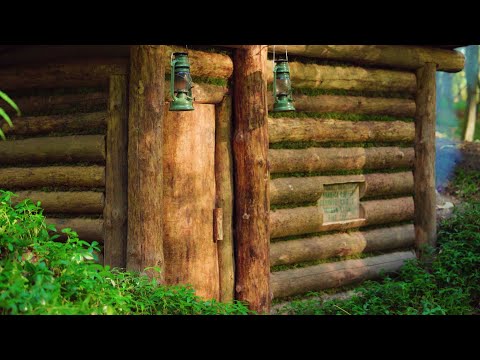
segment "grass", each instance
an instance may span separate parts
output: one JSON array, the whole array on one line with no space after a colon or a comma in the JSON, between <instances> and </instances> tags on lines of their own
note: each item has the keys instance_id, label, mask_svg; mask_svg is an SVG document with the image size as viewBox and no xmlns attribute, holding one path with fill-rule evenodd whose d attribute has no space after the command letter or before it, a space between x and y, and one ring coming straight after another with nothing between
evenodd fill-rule
<instances>
[{"instance_id":1,"label":"grass","mask_svg":"<svg viewBox=\"0 0 480 360\"><path fill-rule=\"evenodd\" d=\"M53 225L46 225L42 209L28 200L23 201L13 207L11 200L14 194L1 190L0 195L0 314L100 314L180 314L252 314L241 302L222 303L212 300L199 298L190 286L163 286L158 284L156 280L141 274L103 266L96 263L96 252L101 251L96 242L90 244L78 238L77 234L69 228L61 231L67 235L66 243L54 241L59 235ZM161 270L157 268L145 269L154 273Z\"/></svg>"},{"instance_id":2,"label":"grass","mask_svg":"<svg viewBox=\"0 0 480 360\"><path fill-rule=\"evenodd\" d=\"M460 207L456 208L452 217L442 222L438 234L438 249L427 249L427 255L423 260L409 260L398 273L392 276L385 276L381 282L368 281L355 289L355 296L345 300L318 300L318 293L310 293L308 298L299 296L281 310L282 313L304 315L446 315L480 314L480 201L477 197L480 185L480 172L468 172L458 171L454 183L465 202Z\"/></svg>"}]
</instances>

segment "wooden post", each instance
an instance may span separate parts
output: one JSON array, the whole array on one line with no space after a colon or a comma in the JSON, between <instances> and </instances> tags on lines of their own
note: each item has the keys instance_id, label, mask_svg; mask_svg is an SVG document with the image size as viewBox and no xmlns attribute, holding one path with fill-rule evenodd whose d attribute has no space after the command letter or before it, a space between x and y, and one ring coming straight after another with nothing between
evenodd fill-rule
<instances>
[{"instance_id":1,"label":"wooden post","mask_svg":"<svg viewBox=\"0 0 480 360\"><path fill-rule=\"evenodd\" d=\"M164 123L163 164L163 239L165 262L165 283L170 284L191 284L198 295L206 299L219 299L219 277L217 244L214 237L215 177L215 105L194 103L195 111L166 111Z\"/></svg>"},{"instance_id":2,"label":"wooden post","mask_svg":"<svg viewBox=\"0 0 480 360\"><path fill-rule=\"evenodd\" d=\"M235 113L234 128L235 129L233 146L235 165L235 223L236 245L236 299L248 302L250 308L258 312L268 312L271 301L269 285L270 268L269 257L269 207L268 130L266 93L267 89L266 77L267 45L251 45L236 49L234 55L234 109Z\"/></svg>"},{"instance_id":3,"label":"wooden post","mask_svg":"<svg viewBox=\"0 0 480 360\"><path fill-rule=\"evenodd\" d=\"M435 127L436 117L435 112L436 90L435 76L436 74L436 63L426 63L423 67L418 69L416 74L417 78L416 112L415 121L415 149L414 172L414 203L415 243L418 257L422 256L422 247L425 245L435 246L436 240L436 204L435 181Z\"/></svg>"},{"instance_id":4,"label":"wooden post","mask_svg":"<svg viewBox=\"0 0 480 360\"><path fill-rule=\"evenodd\" d=\"M126 264L127 229L127 144L128 140L127 135L128 128L127 109L127 81L125 75L112 75L110 79L107 122L106 151L105 184L105 203L103 215L104 219L104 258L105 264L115 267L125 268Z\"/></svg>"},{"instance_id":5,"label":"wooden post","mask_svg":"<svg viewBox=\"0 0 480 360\"><path fill-rule=\"evenodd\" d=\"M215 172L216 194L216 207L222 209L222 218L223 240L217 243L219 260L220 292L220 301L225 302L233 301L234 296L234 279L235 271L232 221L233 211L233 164L231 148L232 112L232 101L231 96L226 96L222 102L216 106Z\"/></svg>"},{"instance_id":6,"label":"wooden post","mask_svg":"<svg viewBox=\"0 0 480 360\"><path fill-rule=\"evenodd\" d=\"M165 46L137 45L131 47L130 62L130 81L129 112L128 127L129 131L128 154L128 229L127 252L127 270L143 271L147 267L157 266L162 269L162 273L148 272L163 281L164 277L164 260L162 234L163 164L162 158L163 142L162 135L165 105L164 97L165 85Z\"/></svg>"}]
</instances>

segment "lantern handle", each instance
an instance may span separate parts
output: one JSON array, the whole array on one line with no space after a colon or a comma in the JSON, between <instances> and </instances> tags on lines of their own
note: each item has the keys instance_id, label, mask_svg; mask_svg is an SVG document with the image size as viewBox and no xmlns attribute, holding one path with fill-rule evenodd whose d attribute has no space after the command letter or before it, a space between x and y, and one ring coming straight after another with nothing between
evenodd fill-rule
<instances>
[{"instance_id":1,"label":"lantern handle","mask_svg":"<svg viewBox=\"0 0 480 360\"><path fill-rule=\"evenodd\" d=\"M171 68L170 87L170 94L173 101L177 100L174 94L174 84L175 76L174 71L175 73L175 68L177 61L177 59L173 59L173 53L171 53Z\"/></svg>"}]
</instances>

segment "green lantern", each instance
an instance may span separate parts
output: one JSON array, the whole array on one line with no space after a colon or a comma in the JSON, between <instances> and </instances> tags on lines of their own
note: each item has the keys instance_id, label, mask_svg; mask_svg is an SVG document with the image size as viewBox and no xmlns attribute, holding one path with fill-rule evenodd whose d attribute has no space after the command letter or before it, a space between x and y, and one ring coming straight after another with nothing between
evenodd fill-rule
<instances>
[{"instance_id":1,"label":"green lantern","mask_svg":"<svg viewBox=\"0 0 480 360\"><path fill-rule=\"evenodd\" d=\"M275 99L273 109L274 112L296 111L293 104L289 65L287 59L279 59L275 61L273 81L273 92Z\"/></svg>"},{"instance_id":2,"label":"green lantern","mask_svg":"<svg viewBox=\"0 0 480 360\"><path fill-rule=\"evenodd\" d=\"M187 52L176 52L172 54L171 65L171 70L170 93L172 100L170 103L169 111L189 111L194 110L193 103L194 99L192 95L192 86L193 88L192 79L190 73L190 66Z\"/></svg>"}]
</instances>

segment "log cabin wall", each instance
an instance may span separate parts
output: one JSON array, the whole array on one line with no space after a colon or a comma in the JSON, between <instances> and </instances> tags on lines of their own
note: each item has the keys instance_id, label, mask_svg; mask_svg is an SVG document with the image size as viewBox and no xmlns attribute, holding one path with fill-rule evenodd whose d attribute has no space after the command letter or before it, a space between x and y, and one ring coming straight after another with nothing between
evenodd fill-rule
<instances>
[{"instance_id":1,"label":"log cabin wall","mask_svg":"<svg viewBox=\"0 0 480 360\"><path fill-rule=\"evenodd\" d=\"M426 62L437 63L437 69L453 72L463 69L463 56L455 51L429 48L397 46L315 46L293 45L288 47L291 77L296 111L289 113L269 113L270 204L270 239L271 291L273 299L284 298L334 287L348 286L362 280L377 278L382 271L395 272L405 260L414 258L415 233L414 164L423 173L423 164L416 163L415 140L415 126L417 91L416 69L421 68ZM435 214L417 214L426 217L430 232L435 231L430 219ZM272 61L268 61L268 73L272 82ZM281 54L285 46L276 46L276 54ZM272 110L273 98L269 92L269 110ZM431 208L434 197L428 199L426 207ZM435 124L434 112L427 122ZM434 184L424 184L430 193ZM423 143L421 135L416 140Z\"/></svg>"},{"instance_id":2,"label":"log cabin wall","mask_svg":"<svg viewBox=\"0 0 480 360\"><path fill-rule=\"evenodd\" d=\"M14 128L1 124L8 140L0 143L1 164L0 175L0 187L41 202L48 222L56 224L58 231L68 226L77 231L81 239L98 242L104 246L99 260L113 266L127 267L127 226L137 226L128 219L127 164L128 113L130 66L130 46L19 46L0 56L0 87L16 101L22 111L22 117L14 119ZM214 49L209 46L189 50L194 87L193 92L196 111L188 113L165 113L164 154L154 162L157 169L164 166L164 203L180 211L198 211L198 202L193 192L202 190L212 196L211 208L201 213L208 218L197 222L192 231L184 233L188 227L175 211L156 214L161 225L166 217L163 244L171 254L166 263L172 271L166 271L169 283L179 282L193 284L199 294L227 301L233 298L234 276L232 223L233 191L230 143L231 121L231 98L228 93L228 84L233 68L228 49ZM164 91L167 110L169 101L170 53L185 50L175 46L166 46ZM208 167L209 183L201 189L188 180L183 191L174 186L197 175L200 181ZM213 238L213 209L222 214L223 221L215 225L222 227L220 242ZM191 269L192 266L206 267L210 263L208 272L215 275L203 284L199 282L207 269ZM211 153L204 157L197 152L205 148L203 134L209 138L208 148ZM183 156L191 157L196 151L198 159L209 158L203 163L177 158ZM206 259L202 241L208 242L209 255L213 259ZM211 239L202 239L203 233L211 233ZM172 220L177 231L171 231ZM180 242L185 242L184 246L174 247ZM182 199L188 204L177 204Z\"/></svg>"}]
</instances>

